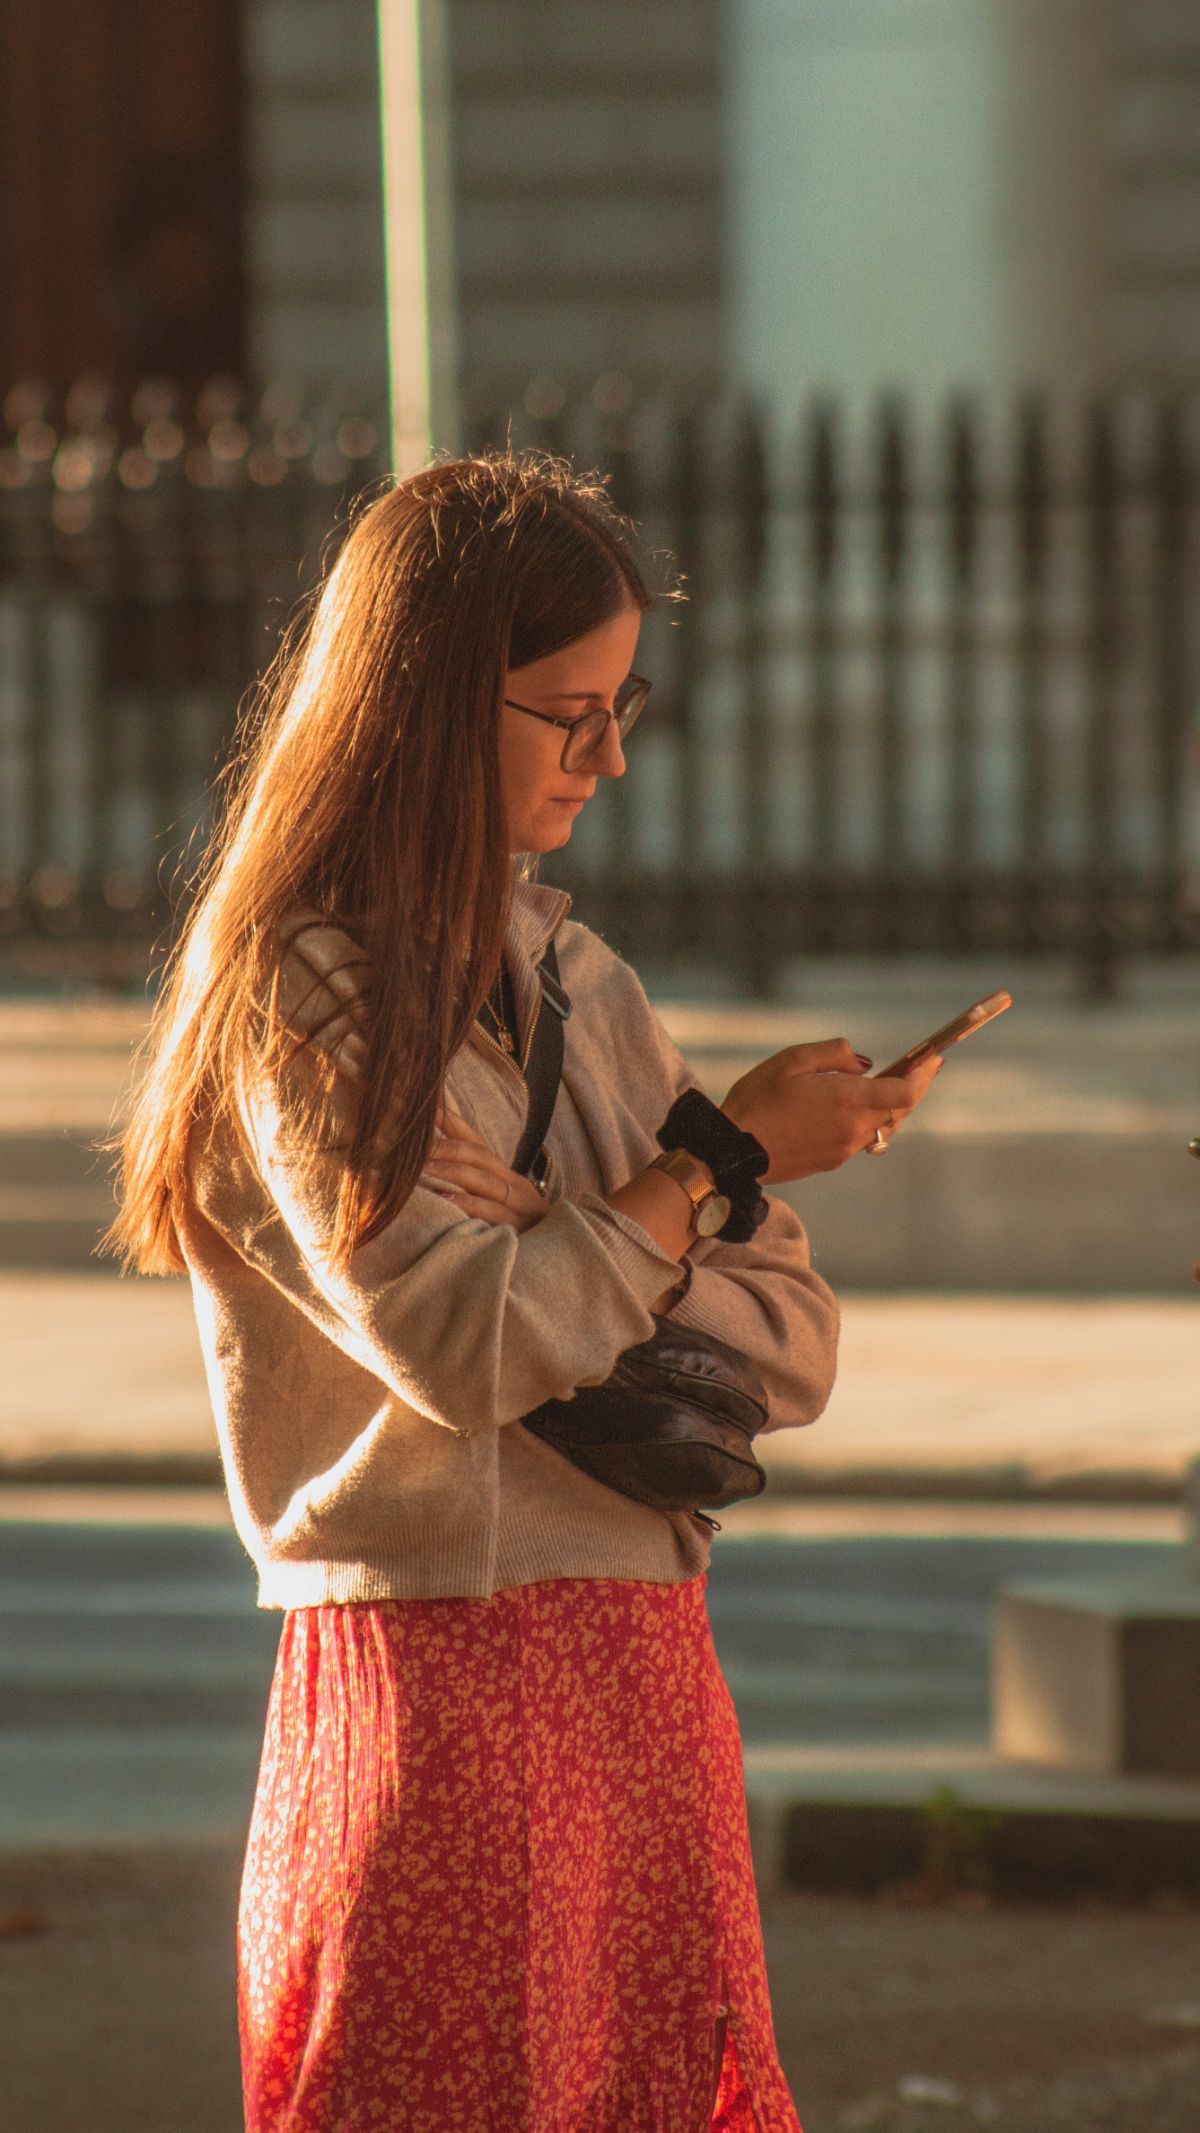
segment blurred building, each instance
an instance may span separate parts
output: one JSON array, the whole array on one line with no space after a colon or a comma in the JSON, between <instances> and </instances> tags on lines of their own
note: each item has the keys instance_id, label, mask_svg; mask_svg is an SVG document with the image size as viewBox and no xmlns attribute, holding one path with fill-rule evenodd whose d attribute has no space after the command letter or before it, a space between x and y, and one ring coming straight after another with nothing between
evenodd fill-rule
<instances>
[{"instance_id":1,"label":"blurred building","mask_svg":"<svg viewBox=\"0 0 1200 2133\"><path fill-rule=\"evenodd\" d=\"M0 317L0 376L44 378L59 387L84 374L105 373L123 384L156 372L193 382L220 372L344 377L379 387L386 372L375 0L193 0L178 9L154 0L59 0L51 7L0 0L0 251L6 297Z\"/></svg>"},{"instance_id":2,"label":"blurred building","mask_svg":"<svg viewBox=\"0 0 1200 2133\"><path fill-rule=\"evenodd\" d=\"M1200 357L1200 10L1189 0L835 0L738 0L727 52L731 367L774 395L811 381L856 397L886 381L934 394L949 383L998 391L1035 383L1071 392L1128 381L1191 383Z\"/></svg>"},{"instance_id":3,"label":"blurred building","mask_svg":"<svg viewBox=\"0 0 1200 2133\"><path fill-rule=\"evenodd\" d=\"M244 268L244 92L238 45L240 0L193 0L186 10L168 10L150 0L61 0L54 7L4 0L0 6L0 249L5 297L0 317L0 368L7 379L32 374L60 383L98 369L125 376L177 369L187 373L237 368L245 361L247 304Z\"/></svg>"},{"instance_id":4,"label":"blurred building","mask_svg":"<svg viewBox=\"0 0 1200 2133\"><path fill-rule=\"evenodd\" d=\"M534 0L450 0L446 10L458 336L464 381L515 387L542 373L569 390L615 370L639 386L670 380L711 387L727 367L727 280L724 251L723 0L594 0L585 8Z\"/></svg>"},{"instance_id":5,"label":"blurred building","mask_svg":"<svg viewBox=\"0 0 1200 2133\"><path fill-rule=\"evenodd\" d=\"M1070 386L1134 377L1187 382L1200 358L1200 9L1190 0L733 0L425 0L444 52L436 83L449 151L433 174L446 195L441 223L463 386L521 390L535 376L568 391L613 372L639 390L670 380L705 387L732 373L785 396L812 381L864 389L880 379L1003 385L1032 376ZM7 296L0 324L0 369L6 377L234 371L381 382L386 367L376 0L193 0L182 10L143 0L0 0L0 248Z\"/></svg>"}]
</instances>

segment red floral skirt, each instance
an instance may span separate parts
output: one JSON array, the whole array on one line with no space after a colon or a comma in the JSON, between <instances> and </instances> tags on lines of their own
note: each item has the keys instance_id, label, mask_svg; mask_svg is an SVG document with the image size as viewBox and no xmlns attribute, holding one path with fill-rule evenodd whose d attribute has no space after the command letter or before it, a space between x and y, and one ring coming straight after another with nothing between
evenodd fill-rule
<instances>
[{"instance_id":1,"label":"red floral skirt","mask_svg":"<svg viewBox=\"0 0 1200 2133\"><path fill-rule=\"evenodd\" d=\"M239 2012L247 2133L732 2133L801 2133L776 2054L748 1839L738 1724L710 1636L703 1576L673 1585L613 1580L555 1580L503 1590L488 1599L406 1600L293 1609L283 1622L245 1863L239 1917ZM716 2105L713 2101L720 2006L729 2007Z\"/></svg>"}]
</instances>

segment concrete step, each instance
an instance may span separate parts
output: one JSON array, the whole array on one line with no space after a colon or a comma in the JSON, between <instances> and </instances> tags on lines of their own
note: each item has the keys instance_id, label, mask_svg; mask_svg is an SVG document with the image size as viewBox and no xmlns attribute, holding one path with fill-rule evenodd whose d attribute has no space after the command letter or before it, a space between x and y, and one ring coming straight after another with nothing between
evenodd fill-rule
<instances>
[{"instance_id":1,"label":"concrete step","mask_svg":"<svg viewBox=\"0 0 1200 2133\"><path fill-rule=\"evenodd\" d=\"M876 1748L840 1745L746 1749L745 1768L751 1838L760 1890L764 1895L788 1888L871 1891L899 1885L1040 1900L1102 1894L1119 1900L1192 1899L1200 1892L1200 1784L1159 1779L1079 1775L1003 1759L985 1748L912 1747L890 1743Z\"/></svg>"}]
</instances>

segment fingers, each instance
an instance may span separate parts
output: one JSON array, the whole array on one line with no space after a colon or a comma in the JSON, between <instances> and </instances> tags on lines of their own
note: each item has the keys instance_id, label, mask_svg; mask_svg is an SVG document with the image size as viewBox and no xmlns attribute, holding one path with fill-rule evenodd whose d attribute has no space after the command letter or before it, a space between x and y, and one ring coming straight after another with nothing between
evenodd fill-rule
<instances>
[{"instance_id":1,"label":"fingers","mask_svg":"<svg viewBox=\"0 0 1200 2133\"><path fill-rule=\"evenodd\" d=\"M472 1189L472 1181L465 1173L451 1177L443 1172L422 1174L420 1182L429 1190L446 1199L465 1214L494 1226L508 1225L522 1232L546 1214L546 1204L529 1181L513 1175L511 1188L506 1199L501 1180L493 1175L478 1174L475 1182L479 1189Z\"/></svg>"},{"instance_id":2,"label":"fingers","mask_svg":"<svg viewBox=\"0 0 1200 2133\"><path fill-rule=\"evenodd\" d=\"M777 1057L787 1061L793 1072L841 1072L858 1076L864 1073L863 1055L859 1055L844 1037L787 1047Z\"/></svg>"},{"instance_id":3,"label":"fingers","mask_svg":"<svg viewBox=\"0 0 1200 2133\"><path fill-rule=\"evenodd\" d=\"M435 1118L436 1125L439 1132L449 1138L466 1141L479 1148L486 1148L487 1144L481 1135L449 1106L439 1106Z\"/></svg>"},{"instance_id":4,"label":"fingers","mask_svg":"<svg viewBox=\"0 0 1200 2133\"><path fill-rule=\"evenodd\" d=\"M861 1085L861 1097L870 1112L885 1115L890 1111L898 1116L907 1116L917 1105L940 1070L943 1062L940 1057L926 1062L905 1076L873 1077Z\"/></svg>"},{"instance_id":5,"label":"fingers","mask_svg":"<svg viewBox=\"0 0 1200 2133\"><path fill-rule=\"evenodd\" d=\"M510 1170L482 1141L465 1142L456 1138L441 1141L427 1159L420 1180L430 1189L444 1194L469 1211L494 1221L516 1221L520 1218L541 1219L547 1204L529 1179Z\"/></svg>"},{"instance_id":6,"label":"fingers","mask_svg":"<svg viewBox=\"0 0 1200 2133\"><path fill-rule=\"evenodd\" d=\"M505 1184L511 1175L499 1163L487 1164L472 1151L470 1155L457 1154L444 1147L427 1160L425 1171L432 1181L483 1196L505 1201Z\"/></svg>"}]
</instances>

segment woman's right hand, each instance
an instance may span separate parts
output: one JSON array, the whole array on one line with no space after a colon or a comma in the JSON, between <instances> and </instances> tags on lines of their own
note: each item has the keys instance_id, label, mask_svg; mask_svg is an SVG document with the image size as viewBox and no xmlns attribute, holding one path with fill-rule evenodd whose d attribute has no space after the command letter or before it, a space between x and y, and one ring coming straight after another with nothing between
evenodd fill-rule
<instances>
[{"instance_id":1,"label":"woman's right hand","mask_svg":"<svg viewBox=\"0 0 1200 2133\"><path fill-rule=\"evenodd\" d=\"M872 1143L878 1128L888 1135L906 1119L924 1095L944 1062L934 1056L903 1077L869 1077L860 1058L845 1039L789 1046L753 1067L732 1086L721 1107L740 1128L753 1134L767 1150L771 1161L762 1183L789 1182L837 1168Z\"/></svg>"}]
</instances>

